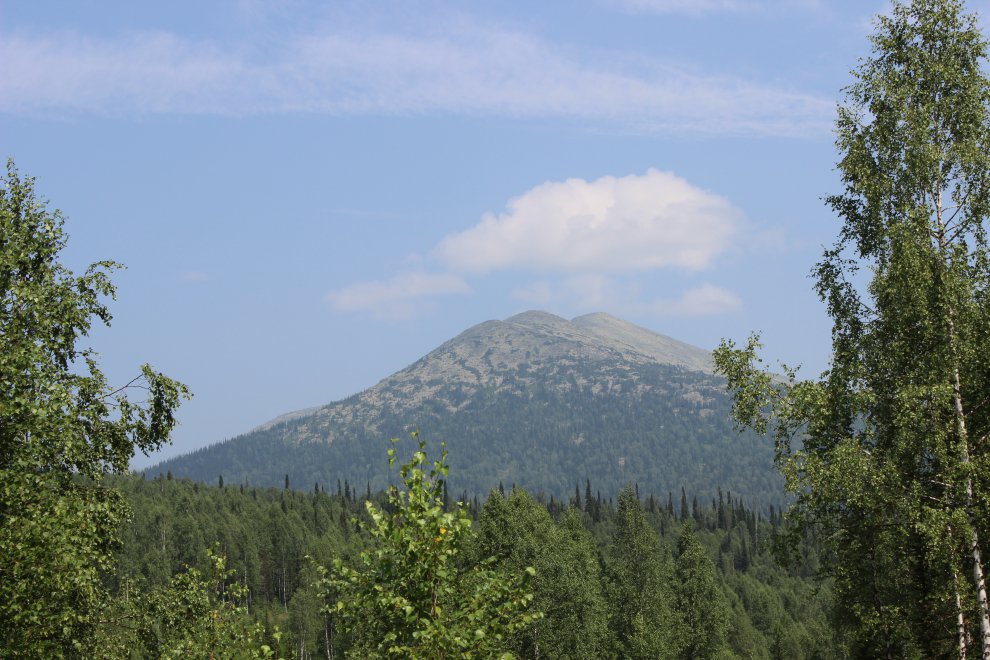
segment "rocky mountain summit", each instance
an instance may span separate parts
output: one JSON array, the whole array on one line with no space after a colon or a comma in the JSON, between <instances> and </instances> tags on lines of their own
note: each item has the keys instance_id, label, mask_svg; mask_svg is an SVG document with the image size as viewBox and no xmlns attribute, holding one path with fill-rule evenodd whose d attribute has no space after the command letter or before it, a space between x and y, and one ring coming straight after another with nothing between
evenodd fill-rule
<instances>
[{"instance_id":1,"label":"rocky mountain summit","mask_svg":"<svg viewBox=\"0 0 990 660\"><path fill-rule=\"evenodd\" d=\"M684 488L707 496L721 486L759 502L780 491L772 466L770 442L734 432L728 417L729 403L722 381L712 374L711 353L600 312L569 320L537 310L502 319L477 324L371 388L342 401L281 416L247 434L158 465L150 470L212 481L221 473L228 483L279 484L286 473L299 487L345 479L378 488L390 479L383 458L388 439L418 430L431 441L445 440L450 451L453 485L474 493L513 483L563 496L588 479L608 494L633 481L659 494Z\"/></svg>"}]
</instances>

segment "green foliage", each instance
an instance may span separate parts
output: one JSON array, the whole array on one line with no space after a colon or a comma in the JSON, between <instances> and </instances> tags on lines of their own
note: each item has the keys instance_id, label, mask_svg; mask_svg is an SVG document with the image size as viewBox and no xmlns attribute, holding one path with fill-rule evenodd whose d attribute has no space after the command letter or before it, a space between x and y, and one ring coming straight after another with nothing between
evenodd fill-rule
<instances>
[{"instance_id":1,"label":"green foliage","mask_svg":"<svg viewBox=\"0 0 990 660\"><path fill-rule=\"evenodd\" d=\"M871 56L861 61L837 120L837 140L844 191L826 200L844 221L838 239L815 268L816 287L833 320L832 367L819 380L799 382L791 371L786 383L772 377L759 364L757 337L740 350L728 341L716 352L716 363L734 390L737 420L760 431L770 429L776 434L779 464L798 500L791 517L805 530L815 528L828 540L826 568L836 581L837 621L848 636L854 653L865 656L930 657L965 653L969 638L982 639L983 654L990 654L990 632L980 537L988 535L990 463L985 437L990 428L985 357L990 346L990 263L985 226L990 207L990 82L983 72L988 47L975 19L956 0L918 0L894 3L889 17L878 18ZM973 575L968 586L960 576Z\"/></svg>"},{"instance_id":2,"label":"green foliage","mask_svg":"<svg viewBox=\"0 0 990 660\"><path fill-rule=\"evenodd\" d=\"M98 368L95 353L77 345L97 320L107 325L112 317L102 300L115 294L110 274L117 265L111 262L96 262L81 276L74 276L58 259L66 243L62 216L36 197L32 178L21 178L11 160L0 184L0 350L0 558L0 645L7 655L54 656L90 653L107 597L100 574L112 569L113 552L118 544L117 530L128 510L119 495L102 485L104 473L125 471L135 450L150 451L165 443L175 423L173 412L181 398L188 396L187 388L143 365L139 376L122 388L112 388ZM126 394L138 389L145 400L134 403Z\"/></svg>"},{"instance_id":3,"label":"green foliage","mask_svg":"<svg viewBox=\"0 0 990 660\"><path fill-rule=\"evenodd\" d=\"M144 592L136 590L131 594L131 585L127 585L126 597L116 602L111 623L99 646L103 657L206 658L274 658L277 652L266 643L265 626L252 621L245 606L248 590L234 580L234 572L226 567L227 559L214 548L206 552L211 567L210 574L205 577L198 569L189 567L164 587ZM282 635L276 627L272 636L277 644Z\"/></svg>"},{"instance_id":4,"label":"green foliage","mask_svg":"<svg viewBox=\"0 0 990 660\"><path fill-rule=\"evenodd\" d=\"M604 656L609 647L607 605L603 591L599 559L593 539L583 525L580 512L572 509L555 523L546 508L521 489L514 489L506 499L497 490L491 493L479 516L476 555L495 557L498 570L506 576L518 575L531 566L535 571L531 586L534 598L532 608L543 613L543 618L515 635L513 650L522 657L584 658Z\"/></svg>"},{"instance_id":5,"label":"green foliage","mask_svg":"<svg viewBox=\"0 0 990 660\"><path fill-rule=\"evenodd\" d=\"M300 658L317 657L325 650L331 651L326 656L332 655L333 648L321 649L321 641L329 647L331 629L329 615L322 611L326 605L319 586L320 574L313 565L306 565L299 577L300 587L295 592L288 604L289 626L295 640L294 655Z\"/></svg>"},{"instance_id":6,"label":"green foliage","mask_svg":"<svg viewBox=\"0 0 990 660\"><path fill-rule=\"evenodd\" d=\"M678 540L676 568L677 580L676 609L683 618L686 630L682 657L695 659L714 658L724 651L728 629L728 609L717 578L714 565L704 548L696 537L690 525L685 525Z\"/></svg>"},{"instance_id":7,"label":"green foliage","mask_svg":"<svg viewBox=\"0 0 990 660\"><path fill-rule=\"evenodd\" d=\"M276 625L282 630L281 653L301 655L300 650L319 656L340 657L340 650L346 645L332 615L319 612L324 604L312 563L327 566L338 556L354 562L370 542L367 534L355 530L353 516L367 516L363 502L325 493L305 494L279 489L259 489L225 484L225 488L208 487L185 480L160 478L149 480L131 476L114 478L110 483L125 496L133 514L122 530L123 544L116 555L116 572L108 582L118 601L139 592L167 589L174 576L184 574L187 565L208 576L214 570L204 550L216 543L226 557L227 566L236 571L235 581L247 590L242 604L250 609L250 619L270 630Z\"/></svg>"},{"instance_id":8,"label":"green foliage","mask_svg":"<svg viewBox=\"0 0 990 660\"><path fill-rule=\"evenodd\" d=\"M513 584L529 565L536 569L528 584L533 596L529 609L544 612L543 618L507 637L505 649L522 657L622 657L620 619L612 615L628 608L621 591L615 588L616 559L630 535L622 527L634 529L648 542L635 546L642 555L628 557L631 566L666 565L659 583L676 615L649 635L684 641L688 633L676 606L680 586L672 553L684 525L692 526L726 601L726 648L745 658L795 657L816 658L842 657L829 625L830 582L818 586L811 579L817 565L815 537L798 536L791 567L779 566L771 551L787 527L776 512L765 518L728 493L710 504L700 503L698 519L677 520L651 495L639 506L645 526L620 521L619 506L597 495L582 503L596 515L515 488L504 497L494 493L478 511L477 525L454 562L460 571L478 564L480 558L495 556L489 568ZM342 593L316 576L314 565L331 566L336 557L353 567L362 565L361 554L374 548L364 499L345 495L318 494L235 486L227 482L222 489L164 477L148 480L130 476L112 479L112 485L124 495L134 514L122 532L124 543L116 558L117 572L110 584L116 603L133 602L141 593L168 589L173 577L186 573L185 562L206 576L214 573L204 549L216 541L236 574L221 588L211 584L217 599L236 582L250 590L237 604L249 608L251 621L270 630L276 625L284 632L278 645L283 655L337 658L368 653L343 630L335 606ZM620 498L624 509L635 509L635 496ZM388 506L384 494L372 497L379 510ZM792 654L798 643L804 645L800 654Z\"/></svg>"},{"instance_id":9,"label":"green foliage","mask_svg":"<svg viewBox=\"0 0 990 660\"><path fill-rule=\"evenodd\" d=\"M619 656L629 658L679 658L685 643L684 612L675 609L673 564L669 549L661 543L656 531L647 523L641 504L634 494L632 488L627 488L619 495L615 534L609 564L612 579L613 623Z\"/></svg>"},{"instance_id":10,"label":"green foliage","mask_svg":"<svg viewBox=\"0 0 990 660\"><path fill-rule=\"evenodd\" d=\"M375 547L361 554L359 568L351 568L339 559L325 583L326 594L334 593L338 600L329 607L339 617L342 629L352 637L352 653L362 657L491 657L506 648L509 637L538 619L540 614L528 612L532 597L527 586L533 571L530 567L514 580L506 580L492 569L490 560L466 567L457 561L471 534L471 520L461 503L450 511L444 511L442 492L448 469L445 449L439 460L428 464L425 441L419 440L419 449L399 471L405 488L391 487L383 509L368 501L366 505L371 521L367 526ZM394 447L389 452L390 465L396 460Z\"/></svg>"}]
</instances>

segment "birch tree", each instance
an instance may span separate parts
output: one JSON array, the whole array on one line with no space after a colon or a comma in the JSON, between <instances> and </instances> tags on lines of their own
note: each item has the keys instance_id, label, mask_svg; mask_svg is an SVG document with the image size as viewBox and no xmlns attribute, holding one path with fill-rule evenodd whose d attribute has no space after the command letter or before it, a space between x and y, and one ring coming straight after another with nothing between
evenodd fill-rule
<instances>
[{"instance_id":1,"label":"birch tree","mask_svg":"<svg viewBox=\"0 0 990 660\"><path fill-rule=\"evenodd\" d=\"M829 544L839 600L855 652L881 657L975 655L990 660L990 619L984 573L988 510L988 434L990 430L990 260L985 228L990 206L990 83L984 73L988 43L957 0L917 0L895 3L889 16L878 17L870 56L862 60L838 110L836 127L843 191L825 199L842 221L838 238L813 271L817 290L833 320L831 366L818 380L801 382L791 370L786 386L760 369L756 337L743 350L726 341L717 352L717 364L735 390L737 419L776 436L779 462L799 500L790 515L803 523L821 525Z\"/></svg>"},{"instance_id":2,"label":"birch tree","mask_svg":"<svg viewBox=\"0 0 990 660\"><path fill-rule=\"evenodd\" d=\"M364 526L371 536L375 547L361 554L358 567L350 567L340 558L318 583L324 601L336 594L337 600L326 607L324 613L335 615L352 643L349 657L449 658L512 657L506 648L513 636L542 617L541 613L529 610L534 597L528 587L534 571L531 567L510 579L493 570L493 558L471 565L460 564L462 551L473 535L471 520L462 502L445 512L441 493L449 470L445 447L437 461L428 462L425 441L419 439L419 450L399 469L403 487L390 486L384 509L367 500L365 504L371 521ZM395 448L388 449L390 467L397 461Z\"/></svg>"},{"instance_id":3,"label":"birch tree","mask_svg":"<svg viewBox=\"0 0 990 660\"><path fill-rule=\"evenodd\" d=\"M54 657L95 655L94 642L109 598L102 579L113 570L120 526L129 512L120 493L103 485L105 474L125 472L136 450L148 452L165 444L176 421L173 413L188 389L145 365L134 380L120 388L111 386L98 367L97 354L81 345L94 323L110 325L111 315L103 301L116 293L110 277L117 264L102 260L77 277L59 259L67 241L60 212L51 210L35 193L33 178L21 177L11 160L0 180L0 559L0 656Z\"/></svg>"}]
</instances>

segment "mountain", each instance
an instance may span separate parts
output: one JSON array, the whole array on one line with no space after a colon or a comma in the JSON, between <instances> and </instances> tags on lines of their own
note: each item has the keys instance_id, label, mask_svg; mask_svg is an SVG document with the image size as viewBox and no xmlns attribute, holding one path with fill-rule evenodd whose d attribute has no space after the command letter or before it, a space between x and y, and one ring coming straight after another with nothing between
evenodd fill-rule
<instances>
[{"instance_id":1,"label":"mountain","mask_svg":"<svg viewBox=\"0 0 990 660\"><path fill-rule=\"evenodd\" d=\"M334 489L338 480L377 490L395 477L386 470L385 453L391 437L405 438L416 428L431 444L445 439L450 455L452 493L484 493L502 483L568 497L578 484L584 497L586 480L608 497L627 484L637 483L644 494L686 493L710 500L720 487L756 506L780 503L781 482L772 465L772 442L749 433L737 434L729 416L731 401L720 378L712 374L711 353L603 313L581 316L571 320L532 310L501 321L487 321L466 330L411 365L350 398L318 408L289 413L236 438L161 463L147 471L213 482L222 474L226 482L280 486L287 474L292 487L311 488L315 482ZM407 440L398 446L408 452L414 444Z\"/></svg>"}]
</instances>

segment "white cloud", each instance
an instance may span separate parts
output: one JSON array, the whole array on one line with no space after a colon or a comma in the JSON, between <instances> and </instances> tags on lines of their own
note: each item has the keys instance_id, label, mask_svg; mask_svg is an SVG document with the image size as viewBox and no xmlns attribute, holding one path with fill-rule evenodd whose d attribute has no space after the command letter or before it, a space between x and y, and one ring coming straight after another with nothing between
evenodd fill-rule
<instances>
[{"instance_id":1,"label":"white cloud","mask_svg":"<svg viewBox=\"0 0 990 660\"><path fill-rule=\"evenodd\" d=\"M483 275L498 271L536 271L550 276L513 291L511 297L537 307L557 306L586 311L606 308L633 315L690 316L719 314L740 310L743 303L734 293L710 284L697 285L675 298L645 299L641 289L639 275L666 268L693 274L711 267L718 256L740 241L736 236L743 215L725 199L696 187L676 175L651 169L642 175L607 176L590 182L580 179L544 183L511 200L503 215L486 214L476 226L443 239L430 255L409 254L401 272L390 280L358 283L326 294L327 301L337 312L367 312L378 318L410 317L423 310L424 299L472 291L461 275ZM447 273L431 274L421 269L432 260L447 267Z\"/></svg>"},{"instance_id":2,"label":"white cloud","mask_svg":"<svg viewBox=\"0 0 990 660\"><path fill-rule=\"evenodd\" d=\"M358 283L326 294L327 301L337 312L367 312L378 318L410 317L424 310L424 299L472 291L461 275L483 275L502 270L546 272L550 277L514 290L511 297L536 307L562 306L578 310L609 308L623 313L674 316L712 315L741 310L742 302L734 293L707 283L687 290L679 298L644 300L638 275L666 268L694 274L709 268L720 254L739 242L736 236L743 215L725 199L696 187L676 175L651 169L642 175L604 177L590 182L580 179L544 183L509 201L504 214L484 216L479 224L463 232L444 238L430 255L409 254L400 273L390 280ZM421 269L432 260L446 265L447 273L427 273Z\"/></svg>"},{"instance_id":3,"label":"white cloud","mask_svg":"<svg viewBox=\"0 0 990 660\"><path fill-rule=\"evenodd\" d=\"M403 272L386 281L374 281L357 283L338 290L329 292L326 296L327 301L336 312L366 312L377 318L387 319L396 318L407 318L415 315L423 306L422 299L443 295L464 294L472 292L469 286L462 278L448 274L433 274L421 272Z\"/></svg>"},{"instance_id":4,"label":"white cloud","mask_svg":"<svg viewBox=\"0 0 990 660\"><path fill-rule=\"evenodd\" d=\"M513 298L529 305L544 307L552 306L580 311L610 309L618 313L630 315L677 316L708 316L735 312L742 309L742 301L736 294L711 284L705 284L689 289L676 298L661 298L643 301L639 287L632 283L619 281L603 275L582 275L565 278L558 282L538 281L516 290L512 294Z\"/></svg>"},{"instance_id":5,"label":"white cloud","mask_svg":"<svg viewBox=\"0 0 990 660\"><path fill-rule=\"evenodd\" d=\"M825 133L830 127L834 103L818 96L736 77L702 74L665 62L570 50L528 34L484 27L464 21L438 25L434 34L342 31L336 28L311 28L310 34L275 37L262 48L246 43L229 44L191 40L169 32L132 33L114 38L98 38L72 33L45 35L23 33L0 35L0 62L4 62L4 75L0 77L0 112L30 115L87 113L124 116L160 113L223 115L245 115L291 112L349 115L451 114L587 120L638 131L789 135Z\"/></svg>"},{"instance_id":6,"label":"white cloud","mask_svg":"<svg viewBox=\"0 0 990 660\"><path fill-rule=\"evenodd\" d=\"M507 211L500 215L487 214L475 228L445 238L434 251L454 271L480 273L509 268L574 272L642 271L668 267L696 271L708 267L716 256L728 248L742 214L725 199L696 187L674 174L650 169L645 175L607 176L590 182L580 179L543 183L509 202Z\"/></svg>"}]
</instances>

